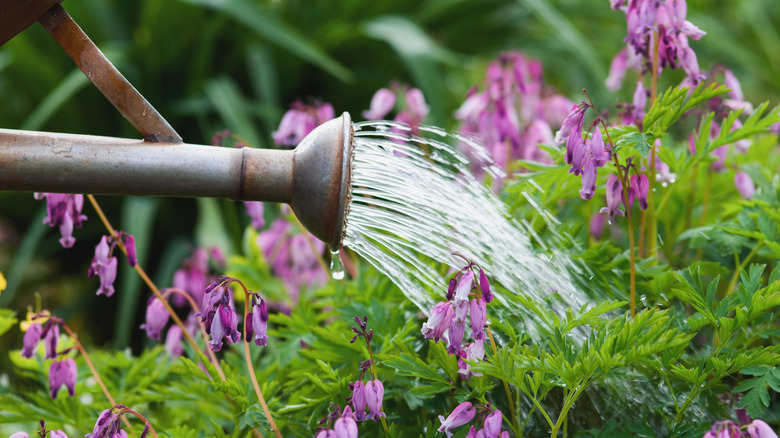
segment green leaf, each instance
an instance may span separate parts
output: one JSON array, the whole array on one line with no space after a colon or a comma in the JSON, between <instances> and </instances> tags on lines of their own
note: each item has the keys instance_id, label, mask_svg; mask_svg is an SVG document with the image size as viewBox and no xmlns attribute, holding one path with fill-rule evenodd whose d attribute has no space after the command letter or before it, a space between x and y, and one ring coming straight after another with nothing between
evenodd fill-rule
<instances>
[{"instance_id":1,"label":"green leaf","mask_svg":"<svg viewBox=\"0 0 780 438\"><path fill-rule=\"evenodd\" d=\"M15 325L17 323L17 319L15 317L15 311L8 309L0 309L0 336L2 335Z\"/></svg>"},{"instance_id":2,"label":"green leaf","mask_svg":"<svg viewBox=\"0 0 780 438\"><path fill-rule=\"evenodd\" d=\"M269 429L269 424L261 407L257 402L247 408L243 413L237 415L236 418L239 429L254 428L265 429Z\"/></svg>"},{"instance_id":3,"label":"green leaf","mask_svg":"<svg viewBox=\"0 0 780 438\"><path fill-rule=\"evenodd\" d=\"M305 60L311 62L342 81L349 82L353 80L353 74L345 67L330 56L318 45L312 40L276 15L270 10L262 7L260 3L247 0L184 0L190 3L202 6L215 8L219 11L250 28L254 32Z\"/></svg>"},{"instance_id":4,"label":"green leaf","mask_svg":"<svg viewBox=\"0 0 780 438\"><path fill-rule=\"evenodd\" d=\"M651 150L651 146L649 142L651 135L644 133L636 132L627 134L620 138L616 143L618 147L630 147L636 150L643 158L647 158Z\"/></svg>"},{"instance_id":5,"label":"green leaf","mask_svg":"<svg viewBox=\"0 0 780 438\"><path fill-rule=\"evenodd\" d=\"M391 356L383 361L385 366L396 369L398 373L404 376L414 377L418 377L428 381L437 382L447 385L450 385L447 379L430 366L424 362L418 357L403 353L399 356Z\"/></svg>"}]
</instances>

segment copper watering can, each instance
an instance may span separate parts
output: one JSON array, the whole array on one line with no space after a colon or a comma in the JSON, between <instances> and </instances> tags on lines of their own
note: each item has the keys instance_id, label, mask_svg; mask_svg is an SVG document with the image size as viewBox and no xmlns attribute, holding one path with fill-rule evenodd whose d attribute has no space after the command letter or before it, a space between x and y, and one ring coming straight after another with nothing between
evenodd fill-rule
<instances>
[{"instance_id":1,"label":"copper watering can","mask_svg":"<svg viewBox=\"0 0 780 438\"><path fill-rule=\"evenodd\" d=\"M238 149L186 144L171 126L107 59L56 0L0 0L0 46L37 21L45 28L99 90L142 135L144 140L0 129L0 190L15 191L192 197L208 197L288 203L303 225L314 235L335 250L341 247L350 186L353 127L348 112L314 129L294 150L279 150L244 148Z\"/></svg>"}]
</instances>

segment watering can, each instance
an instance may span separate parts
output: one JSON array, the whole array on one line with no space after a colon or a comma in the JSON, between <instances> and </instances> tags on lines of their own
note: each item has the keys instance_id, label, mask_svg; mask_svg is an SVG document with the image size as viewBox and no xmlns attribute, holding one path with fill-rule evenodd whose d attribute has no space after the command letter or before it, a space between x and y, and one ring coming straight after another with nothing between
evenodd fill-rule
<instances>
[{"instance_id":1,"label":"watering can","mask_svg":"<svg viewBox=\"0 0 780 438\"><path fill-rule=\"evenodd\" d=\"M350 186L353 127L348 113L322 124L308 135L294 150L280 150L245 148L238 149L187 144L155 109L121 74L101 52L56 0L0 0L0 46L37 21L44 27L98 89L141 134L144 140L0 129L0 190L13 191L190 197L218 197L231 199L288 203L304 227L335 250L341 247Z\"/></svg>"}]
</instances>

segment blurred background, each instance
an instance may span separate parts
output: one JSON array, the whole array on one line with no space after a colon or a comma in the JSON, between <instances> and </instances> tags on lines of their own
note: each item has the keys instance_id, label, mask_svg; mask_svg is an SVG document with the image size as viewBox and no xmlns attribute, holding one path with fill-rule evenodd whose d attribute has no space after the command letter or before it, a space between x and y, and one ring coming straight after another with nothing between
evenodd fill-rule
<instances>
[{"instance_id":1,"label":"blurred background","mask_svg":"<svg viewBox=\"0 0 780 438\"><path fill-rule=\"evenodd\" d=\"M586 87L598 106L609 108L632 97L633 85L613 94L603 87L610 61L623 45L626 29L624 13L610 9L608 0L405 0L362 2L326 0L168 0L65 0L62 5L135 87L152 103L188 143L208 144L215 132L229 129L257 147L274 147L270 137L288 107L294 100L331 102L337 114L348 110L357 121L376 90L394 81L420 88L432 110L427 122L454 131L458 127L453 115L470 88L482 81L486 65L502 51L517 50L543 61L546 83L576 102ZM38 300L66 320L87 342L108 347L140 349L146 340L140 326L148 292L121 259L114 298L95 297L99 281L86 275L94 250L104 230L89 204L83 209L89 220L74 233L77 240L73 249L61 249L58 231L43 224L46 203L34 200L32 194L0 193L0 268L9 284L0 297L0 307L12 307L20 317ZM85 78L42 26L35 24L0 48L0 127L138 138L138 134ZM101 196L99 200L116 227L136 235L140 261L160 287L170 286L173 273L195 247L218 245L227 255L239 251L243 232L249 221L241 204L223 200L163 199ZM778 103L780 96L780 3L775 0L720 1L715 9L708 0L688 0L688 19L708 33L701 41L692 42L703 71L724 64L739 78L748 101ZM0 338L2 350L21 347L20 333ZM666 86L679 84L683 73L665 74Z\"/></svg>"}]
</instances>

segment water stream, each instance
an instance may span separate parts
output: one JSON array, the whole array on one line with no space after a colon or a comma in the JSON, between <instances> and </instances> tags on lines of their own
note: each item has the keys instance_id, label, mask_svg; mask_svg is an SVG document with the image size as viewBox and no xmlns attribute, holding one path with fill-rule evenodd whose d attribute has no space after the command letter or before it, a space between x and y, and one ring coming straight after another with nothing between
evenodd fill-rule
<instances>
[{"instance_id":1,"label":"water stream","mask_svg":"<svg viewBox=\"0 0 780 438\"><path fill-rule=\"evenodd\" d=\"M511 218L504 203L470 171L469 161L460 149L469 148L468 155L487 165L484 171L494 178L502 177L500 170L492 167L484 149L476 143L432 127L420 127L422 138L411 135L409 127L388 122L364 122L356 125L352 181L352 198L347 217L344 243L394 281L408 298L427 313L436 302L444 299L452 271L465 265L458 253L476 262L485 270L500 305L490 305L491 317L501 320L505 312L520 315L524 325L518 329L536 341L549 332L549 310L561 316L595 301L576 286L572 276L582 279L592 276L586 267L576 264L558 249L575 244L572 239L553 231L554 244L543 241L529 224ZM647 407L658 406L674 397L664 385L657 386L636 371L622 370L601 381L587 397L594 410L605 419L633 416ZM549 231L561 228L556 216L535 204L532 195L520 193L547 224ZM587 326L569 334L572 342L581 343L588 337ZM706 415L696 403L690 410L691 415Z\"/></svg>"},{"instance_id":2,"label":"water stream","mask_svg":"<svg viewBox=\"0 0 780 438\"><path fill-rule=\"evenodd\" d=\"M450 272L442 269L442 265L455 269L463 267L463 260L453 254L458 253L480 264L495 286L500 284L498 298L507 310L527 313L528 300L550 307L560 315L570 308L578 309L589 302L588 297L574 286L569 273L575 267L570 260L536 238L531 227L510 218L503 202L469 171L469 159L454 144L471 149L468 154L487 164L484 169L493 179L502 177L500 170L492 167L484 149L476 143L432 127L420 127L422 137L411 136L409 127L388 122L364 122L356 125L352 183L352 199L347 217L345 243L395 282L409 299L426 312L445 295ZM524 328L533 336L537 331L535 323ZM557 220L547 213L548 220Z\"/></svg>"}]
</instances>

